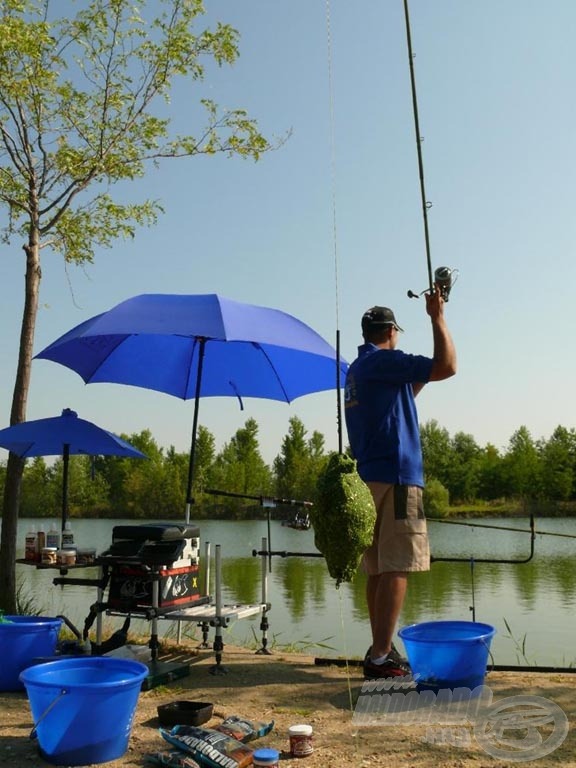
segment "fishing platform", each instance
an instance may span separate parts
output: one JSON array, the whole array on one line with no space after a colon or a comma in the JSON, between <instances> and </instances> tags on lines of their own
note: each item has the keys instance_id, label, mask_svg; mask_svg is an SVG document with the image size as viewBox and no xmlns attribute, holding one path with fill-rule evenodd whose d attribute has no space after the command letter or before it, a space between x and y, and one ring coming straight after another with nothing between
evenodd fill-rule
<instances>
[{"instance_id":1,"label":"fishing platform","mask_svg":"<svg viewBox=\"0 0 576 768\"><path fill-rule=\"evenodd\" d=\"M194 525L169 522L135 525L120 525L113 528L111 546L95 558L92 567L100 569L98 578L78 578L68 574L69 569L88 566L53 566L60 569L60 575L53 579L53 584L61 586L94 586L97 591L96 601L92 604L83 629L83 641L87 641L91 627L96 624L96 640L92 645L92 654L108 653L109 640L103 641L103 616L126 616L126 632L131 618L142 618L150 621L150 660L147 664L151 673L142 686L146 689L189 675L190 662L167 662L159 660L158 628L161 621L177 622L177 642L181 642L182 624L193 623L201 628L202 635L201 648L210 648L208 641L210 629L214 629L213 649L216 663L209 669L212 674L225 674L227 670L223 663L223 630L233 622L261 615L260 627L262 644L257 653L268 653L268 613L271 608L268 598L268 559L261 554L262 593L260 602L252 604L224 603L222 593L222 558L220 545L215 546L214 595L210 594L211 574L211 545L206 541L203 558L200 557L200 529ZM267 539L262 538L262 551L268 550Z\"/></svg>"}]
</instances>

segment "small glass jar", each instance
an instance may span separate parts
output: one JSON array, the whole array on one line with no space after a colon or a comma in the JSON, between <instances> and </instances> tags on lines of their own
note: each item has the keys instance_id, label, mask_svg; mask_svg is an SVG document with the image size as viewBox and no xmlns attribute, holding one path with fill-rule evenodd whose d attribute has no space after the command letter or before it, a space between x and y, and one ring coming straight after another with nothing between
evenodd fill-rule
<instances>
[{"instance_id":1,"label":"small glass jar","mask_svg":"<svg viewBox=\"0 0 576 768\"><path fill-rule=\"evenodd\" d=\"M41 563L45 565L55 565L57 562L57 547L44 547L41 551Z\"/></svg>"},{"instance_id":2,"label":"small glass jar","mask_svg":"<svg viewBox=\"0 0 576 768\"><path fill-rule=\"evenodd\" d=\"M76 564L76 550L68 549L62 549L57 551L57 561L59 565L66 566L70 566Z\"/></svg>"},{"instance_id":3,"label":"small glass jar","mask_svg":"<svg viewBox=\"0 0 576 768\"><path fill-rule=\"evenodd\" d=\"M259 748L253 752L253 764L254 768L278 768L279 764L279 753L277 750L270 748Z\"/></svg>"},{"instance_id":4,"label":"small glass jar","mask_svg":"<svg viewBox=\"0 0 576 768\"><path fill-rule=\"evenodd\" d=\"M78 548L76 551L76 564L92 565L95 563L96 555L96 549L92 548Z\"/></svg>"},{"instance_id":5,"label":"small glass jar","mask_svg":"<svg viewBox=\"0 0 576 768\"><path fill-rule=\"evenodd\" d=\"M314 750L312 742L313 729L311 725L305 724L297 724L289 727L288 732L290 743L290 752L293 757L304 757L310 755Z\"/></svg>"}]
</instances>

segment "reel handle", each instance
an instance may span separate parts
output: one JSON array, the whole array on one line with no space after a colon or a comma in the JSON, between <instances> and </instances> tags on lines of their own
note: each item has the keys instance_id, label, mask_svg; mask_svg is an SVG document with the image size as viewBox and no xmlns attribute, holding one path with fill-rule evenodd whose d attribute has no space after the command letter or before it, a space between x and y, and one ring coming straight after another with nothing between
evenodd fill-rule
<instances>
[{"instance_id":1,"label":"reel handle","mask_svg":"<svg viewBox=\"0 0 576 768\"><path fill-rule=\"evenodd\" d=\"M452 269L448 267L440 267L435 270L434 277L434 284L438 286L442 299L448 303L450 292L458 277L459 273L457 269ZM410 298L418 298L430 289L426 289L419 293L416 293L409 289L406 295Z\"/></svg>"}]
</instances>

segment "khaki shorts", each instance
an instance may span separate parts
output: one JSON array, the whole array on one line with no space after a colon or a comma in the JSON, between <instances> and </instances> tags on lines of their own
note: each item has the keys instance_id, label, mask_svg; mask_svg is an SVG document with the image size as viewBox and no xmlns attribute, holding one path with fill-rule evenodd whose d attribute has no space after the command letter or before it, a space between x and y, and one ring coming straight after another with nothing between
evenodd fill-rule
<instances>
[{"instance_id":1,"label":"khaki shorts","mask_svg":"<svg viewBox=\"0 0 576 768\"><path fill-rule=\"evenodd\" d=\"M372 482L367 483L373 496L377 514L372 543L363 555L362 566L367 575L375 575L386 572L408 572L427 571L430 567L430 556L426 520L424 514L422 500L422 488L415 486L406 486Z\"/></svg>"}]
</instances>

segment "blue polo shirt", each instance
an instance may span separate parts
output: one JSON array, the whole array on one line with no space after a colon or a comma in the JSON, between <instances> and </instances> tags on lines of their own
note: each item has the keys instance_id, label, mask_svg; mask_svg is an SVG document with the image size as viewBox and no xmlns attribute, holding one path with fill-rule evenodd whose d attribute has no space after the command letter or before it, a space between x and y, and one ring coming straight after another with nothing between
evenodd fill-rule
<instances>
[{"instance_id":1,"label":"blue polo shirt","mask_svg":"<svg viewBox=\"0 0 576 768\"><path fill-rule=\"evenodd\" d=\"M424 487L422 455L417 413L411 383L425 383L429 381L433 363L432 358L407 354L399 350L380 349L370 343L359 346L357 359L349 366L345 386L345 417L350 446L362 480Z\"/></svg>"}]
</instances>

